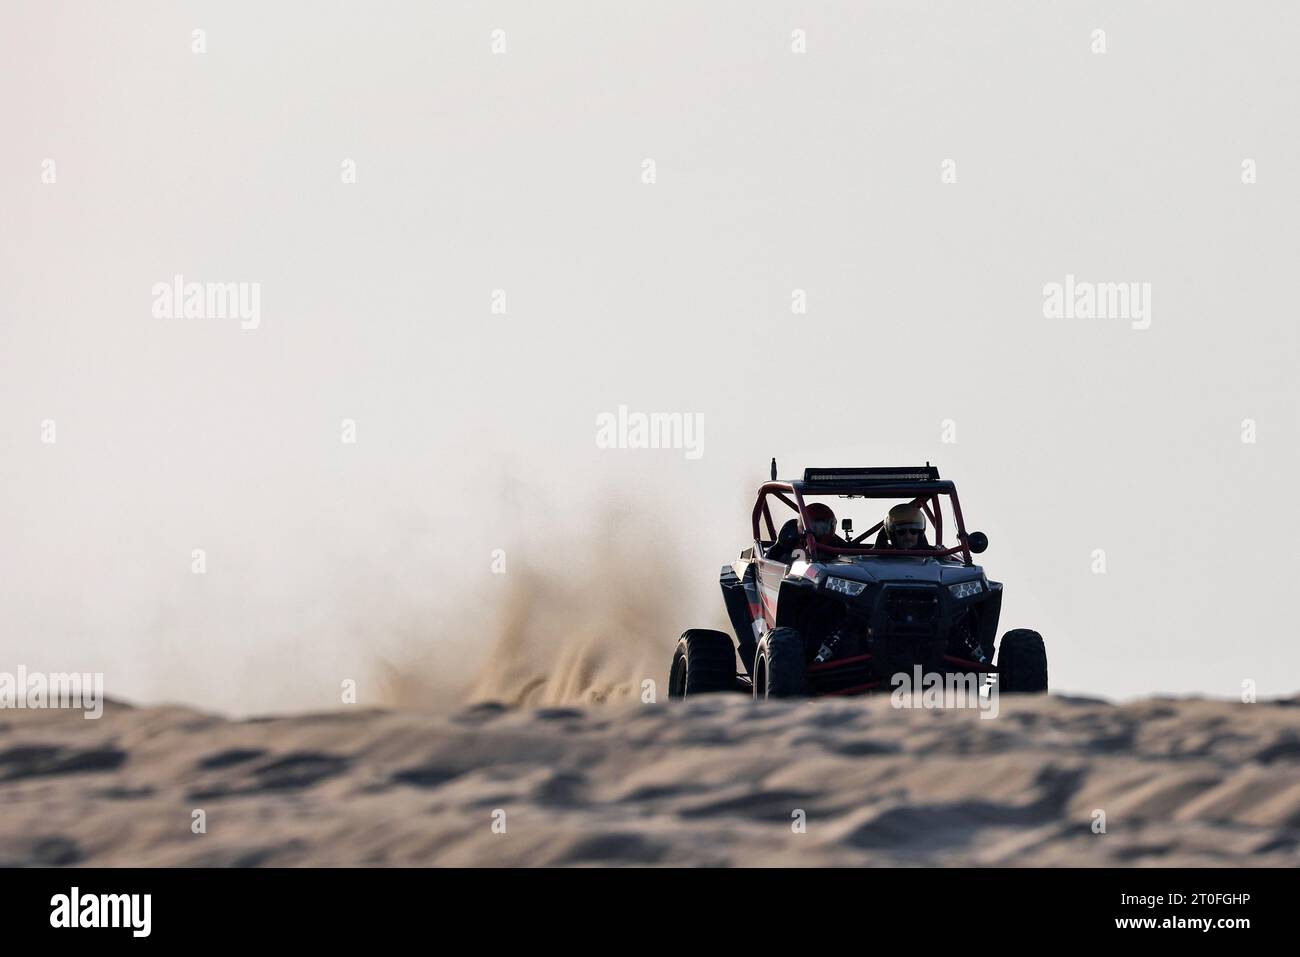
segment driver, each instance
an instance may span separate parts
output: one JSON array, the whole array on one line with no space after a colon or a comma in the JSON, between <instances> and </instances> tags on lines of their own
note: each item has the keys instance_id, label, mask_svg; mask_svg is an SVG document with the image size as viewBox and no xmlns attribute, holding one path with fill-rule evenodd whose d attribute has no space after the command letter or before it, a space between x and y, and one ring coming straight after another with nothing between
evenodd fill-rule
<instances>
[{"instance_id":1,"label":"driver","mask_svg":"<svg viewBox=\"0 0 1300 957\"><path fill-rule=\"evenodd\" d=\"M889 547L908 550L920 549L930 547L924 538L925 522L924 514L919 507L909 504L900 504L891 508L886 519L884 529L888 537Z\"/></svg>"},{"instance_id":2,"label":"driver","mask_svg":"<svg viewBox=\"0 0 1300 957\"><path fill-rule=\"evenodd\" d=\"M809 530L819 544L830 545L844 545L844 541L835 533L836 525L836 517L832 509L823 502L815 502L808 505L805 510Z\"/></svg>"},{"instance_id":3,"label":"driver","mask_svg":"<svg viewBox=\"0 0 1300 957\"><path fill-rule=\"evenodd\" d=\"M832 509L824 503L815 502L806 506L805 513L807 527L819 545L844 546L848 543L835 533L836 517ZM790 562L796 549L802 546L803 540L798 531L798 520L792 518L783 525L777 541L768 553L767 557L775 561Z\"/></svg>"}]
</instances>

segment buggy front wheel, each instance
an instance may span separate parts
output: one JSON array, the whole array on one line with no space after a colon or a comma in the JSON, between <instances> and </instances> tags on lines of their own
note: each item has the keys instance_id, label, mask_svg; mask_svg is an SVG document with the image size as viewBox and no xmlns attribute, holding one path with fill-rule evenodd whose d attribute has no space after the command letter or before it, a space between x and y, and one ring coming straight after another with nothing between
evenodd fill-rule
<instances>
[{"instance_id":1,"label":"buggy front wheel","mask_svg":"<svg viewBox=\"0 0 1300 957\"><path fill-rule=\"evenodd\" d=\"M801 697L807 693L806 664L802 637L797 630L787 627L779 627L771 631L760 641L756 650L753 683L753 695L756 700L779 698Z\"/></svg>"},{"instance_id":2,"label":"buggy front wheel","mask_svg":"<svg viewBox=\"0 0 1300 957\"><path fill-rule=\"evenodd\" d=\"M1045 693L1048 689L1047 659L1043 639L1039 633L1026 629L1008 631L1003 637L999 646L997 660L999 692L1022 693Z\"/></svg>"}]
</instances>

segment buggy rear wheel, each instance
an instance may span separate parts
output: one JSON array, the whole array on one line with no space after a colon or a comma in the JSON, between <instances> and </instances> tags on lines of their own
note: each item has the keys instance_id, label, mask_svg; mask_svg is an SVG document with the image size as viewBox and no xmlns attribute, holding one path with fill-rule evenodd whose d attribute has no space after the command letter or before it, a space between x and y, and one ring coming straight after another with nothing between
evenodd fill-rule
<instances>
[{"instance_id":1,"label":"buggy rear wheel","mask_svg":"<svg viewBox=\"0 0 1300 957\"><path fill-rule=\"evenodd\" d=\"M753 695L756 700L805 696L807 690L806 666L803 639L796 629L785 627L779 627L771 631L760 641L756 650L753 686Z\"/></svg>"},{"instance_id":2,"label":"buggy rear wheel","mask_svg":"<svg viewBox=\"0 0 1300 957\"><path fill-rule=\"evenodd\" d=\"M698 629L685 631L679 640L672 662L669 681L669 698L683 698L691 695L736 690L736 658L734 644L730 636L722 632Z\"/></svg>"},{"instance_id":3,"label":"buggy rear wheel","mask_svg":"<svg viewBox=\"0 0 1300 957\"><path fill-rule=\"evenodd\" d=\"M999 692L1022 693L1045 693L1048 689L1047 659L1043 639L1039 633L1024 628L1006 632L999 645L997 662Z\"/></svg>"}]
</instances>

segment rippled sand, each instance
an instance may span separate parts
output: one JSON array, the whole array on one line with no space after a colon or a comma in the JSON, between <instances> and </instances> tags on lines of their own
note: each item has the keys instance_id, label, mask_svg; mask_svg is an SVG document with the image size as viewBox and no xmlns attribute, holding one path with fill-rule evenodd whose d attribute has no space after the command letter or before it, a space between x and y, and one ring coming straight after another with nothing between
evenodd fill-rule
<instances>
[{"instance_id":1,"label":"rippled sand","mask_svg":"<svg viewBox=\"0 0 1300 957\"><path fill-rule=\"evenodd\" d=\"M112 702L99 722L66 712L0 711L0 863L124 865L933 865L1300 865L1300 698L1252 705L1202 700L1152 700L1124 705L1055 697L1003 701L999 718L981 721L976 711L895 711L886 698L755 705L741 697L713 697L687 703L540 709L481 704L451 715L362 711L234 721L178 707L134 708ZM196 808L206 813L206 833L191 832ZM1105 812L1105 834L1092 830L1097 810Z\"/></svg>"}]
</instances>

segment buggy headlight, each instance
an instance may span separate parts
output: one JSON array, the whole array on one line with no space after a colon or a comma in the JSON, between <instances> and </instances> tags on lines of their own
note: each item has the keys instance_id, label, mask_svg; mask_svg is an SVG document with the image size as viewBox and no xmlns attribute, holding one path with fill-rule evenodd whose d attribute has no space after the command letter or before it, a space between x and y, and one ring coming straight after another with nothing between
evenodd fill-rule
<instances>
[{"instance_id":1,"label":"buggy headlight","mask_svg":"<svg viewBox=\"0 0 1300 957\"><path fill-rule=\"evenodd\" d=\"M828 575L825 581L825 586L827 590L843 594L851 597L855 597L861 594L867 586L867 582L859 582Z\"/></svg>"},{"instance_id":2,"label":"buggy headlight","mask_svg":"<svg viewBox=\"0 0 1300 957\"><path fill-rule=\"evenodd\" d=\"M978 594L983 591L983 584L979 579L960 583L949 586L950 594L957 599L963 599Z\"/></svg>"}]
</instances>

